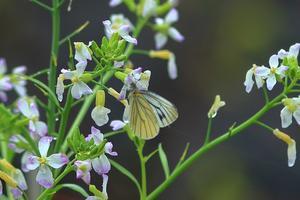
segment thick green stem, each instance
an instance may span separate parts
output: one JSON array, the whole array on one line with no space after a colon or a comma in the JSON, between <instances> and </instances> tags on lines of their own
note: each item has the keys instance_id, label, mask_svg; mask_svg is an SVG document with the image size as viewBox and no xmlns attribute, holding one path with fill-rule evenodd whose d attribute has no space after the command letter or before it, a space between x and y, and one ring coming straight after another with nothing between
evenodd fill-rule
<instances>
[{"instance_id":1,"label":"thick green stem","mask_svg":"<svg viewBox=\"0 0 300 200\"><path fill-rule=\"evenodd\" d=\"M220 144L228 140L230 137L235 135L239 133L243 130L252 125L256 123L258 120L260 118L274 106L272 105L278 102L284 97L284 93L275 98L270 102L267 104L260 110L254 115L250 118L235 128L230 130L224 134L215 139L202 147L194 153L179 166L175 169L171 175L160 185L147 197L147 200L152 200L157 199L157 197L173 183L177 177L187 170L187 168L191 166L199 157L213 148L219 144Z\"/></svg>"},{"instance_id":2,"label":"thick green stem","mask_svg":"<svg viewBox=\"0 0 300 200\"><path fill-rule=\"evenodd\" d=\"M48 77L49 85L48 85L51 91L55 92L56 79L57 63L58 54L59 50L60 30L60 10L59 5L60 1L58 0L52 0L52 42L51 47L50 64L50 68ZM49 100L48 103L48 111L49 109L48 116L48 131L51 135L55 130L55 118L56 108L54 103L53 102Z\"/></svg>"},{"instance_id":3,"label":"thick green stem","mask_svg":"<svg viewBox=\"0 0 300 200\"><path fill-rule=\"evenodd\" d=\"M147 182L146 165L146 159L144 158L143 151L143 146L145 145L141 144L140 144L138 148L138 153L140 161L141 173L141 181L142 185L140 186L142 186L141 190L142 188L142 194L141 192L140 200L146 200L147 194Z\"/></svg>"}]
</instances>

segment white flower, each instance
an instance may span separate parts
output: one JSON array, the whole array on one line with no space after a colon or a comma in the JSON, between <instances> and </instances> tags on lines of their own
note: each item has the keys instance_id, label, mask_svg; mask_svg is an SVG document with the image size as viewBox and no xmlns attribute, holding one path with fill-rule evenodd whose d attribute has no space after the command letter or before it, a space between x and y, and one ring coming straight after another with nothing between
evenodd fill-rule
<instances>
[{"instance_id":1,"label":"white flower","mask_svg":"<svg viewBox=\"0 0 300 200\"><path fill-rule=\"evenodd\" d=\"M256 75L261 77L264 79L266 79L266 82L268 90L272 90L275 85L277 81L276 79L276 75L279 75L280 79L281 78L285 77L285 73L288 68L287 66L282 66L284 65L279 66L279 57L276 55L272 55L269 60L270 69L264 66L258 67L256 68L255 73Z\"/></svg>"},{"instance_id":2,"label":"white flower","mask_svg":"<svg viewBox=\"0 0 300 200\"><path fill-rule=\"evenodd\" d=\"M71 80L73 84L71 88L71 92L72 96L76 99L80 99L83 95L88 95L93 93L92 89L85 83L81 80L81 78L84 72L85 68L85 67L80 66L76 66L76 70L72 71L63 69L61 71L63 75L64 79ZM62 100L63 89L63 85L61 81L62 80L58 81L57 90L59 100Z\"/></svg>"},{"instance_id":3,"label":"white flower","mask_svg":"<svg viewBox=\"0 0 300 200\"><path fill-rule=\"evenodd\" d=\"M30 132L34 138L39 138L44 136L47 134L48 130L46 123L43 122L39 120L39 112L37 106L34 102L29 99L26 99L25 97L20 99L19 99L17 103L17 106L20 111L25 117L29 119L29 128Z\"/></svg>"},{"instance_id":4,"label":"white flower","mask_svg":"<svg viewBox=\"0 0 300 200\"><path fill-rule=\"evenodd\" d=\"M299 54L300 44L300 43L297 43L295 44L291 46L290 45L289 51L284 51L286 50L282 49L278 52L278 56L280 59L289 58L297 58L298 54Z\"/></svg>"},{"instance_id":5,"label":"white flower","mask_svg":"<svg viewBox=\"0 0 300 200\"><path fill-rule=\"evenodd\" d=\"M74 42L75 50L75 54L74 59L79 62L76 64L76 68L83 68L83 72L87 64L87 60L92 60L91 54L89 48L82 42Z\"/></svg>"},{"instance_id":6,"label":"white flower","mask_svg":"<svg viewBox=\"0 0 300 200\"><path fill-rule=\"evenodd\" d=\"M300 99L299 97L295 97L293 98L289 98L285 99L282 101L285 107L282 109L280 114L282 127L285 128L286 128L291 125L292 121L293 116L294 117L297 123L300 125Z\"/></svg>"},{"instance_id":7,"label":"white flower","mask_svg":"<svg viewBox=\"0 0 300 200\"><path fill-rule=\"evenodd\" d=\"M156 14L156 9L158 5L157 6L157 1L155 0L145 0L144 3L142 14L143 17L148 17L153 15Z\"/></svg>"},{"instance_id":8,"label":"white flower","mask_svg":"<svg viewBox=\"0 0 300 200\"><path fill-rule=\"evenodd\" d=\"M102 126L106 124L109 120L108 114L112 111L110 109L106 108L103 106L96 106L92 111L91 116L94 121L98 126Z\"/></svg>"},{"instance_id":9,"label":"white flower","mask_svg":"<svg viewBox=\"0 0 300 200\"><path fill-rule=\"evenodd\" d=\"M247 71L246 76L244 83L244 84L246 87L246 92L249 93L252 89L254 84L253 77L254 76L257 87L257 88L261 88L263 85L264 81L263 81L262 77L256 75L258 74L255 73L257 66L258 65L253 65L253 67Z\"/></svg>"},{"instance_id":10,"label":"white flower","mask_svg":"<svg viewBox=\"0 0 300 200\"><path fill-rule=\"evenodd\" d=\"M160 30L155 36L155 41L156 47L157 49L161 49L167 42L168 40L168 36L169 36L173 39L178 42L182 42L184 39L184 37L178 30L171 26L173 23L177 22L179 17L178 12L176 9L173 9L169 11L170 12L166 15L165 19L160 18L156 18L156 27Z\"/></svg>"},{"instance_id":11,"label":"white flower","mask_svg":"<svg viewBox=\"0 0 300 200\"><path fill-rule=\"evenodd\" d=\"M151 76L151 71L147 70L143 72L141 67L140 67L131 71L127 76L124 81L124 85L121 90L120 95L120 100L125 99L126 97L126 92L134 89L141 90L148 90L150 78Z\"/></svg>"},{"instance_id":12,"label":"white flower","mask_svg":"<svg viewBox=\"0 0 300 200\"><path fill-rule=\"evenodd\" d=\"M117 15L119 16L113 16L115 17L110 19L115 21L106 20L102 22L105 28L105 32L107 37L110 38L114 33L118 33L120 36L121 37L128 42L137 45L137 40L129 35L129 33L132 29L133 28L132 25L129 20L125 18L121 15Z\"/></svg>"},{"instance_id":13,"label":"white flower","mask_svg":"<svg viewBox=\"0 0 300 200\"><path fill-rule=\"evenodd\" d=\"M279 139L285 142L288 146L287 152L288 160L288 165L289 167L293 167L295 163L296 159L296 144L295 140L294 140L288 135L282 132L277 129L276 128L273 132L274 135Z\"/></svg>"},{"instance_id":14,"label":"white flower","mask_svg":"<svg viewBox=\"0 0 300 200\"><path fill-rule=\"evenodd\" d=\"M172 53L168 61L168 73L170 78L172 79L176 79L178 76L177 70L176 59L175 55Z\"/></svg>"},{"instance_id":15,"label":"white flower","mask_svg":"<svg viewBox=\"0 0 300 200\"><path fill-rule=\"evenodd\" d=\"M38 171L36 179L37 183L38 183L45 188L50 188L53 186L54 180L51 170L49 167L50 166L53 168L57 169L68 163L69 161L68 157L64 154L60 153L54 154L47 156L48 151L51 143L53 139L52 137L42 137L39 141L38 146L41 157L39 157L35 155L28 155L26 162L26 166L28 170L34 170L38 168L39 166L39 171Z\"/></svg>"},{"instance_id":16,"label":"white flower","mask_svg":"<svg viewBox=\"0 0 300 200\"><path fill-rule=\"evenodd\" d=\"M64 89L64 75L62 74L61 73L57 79L56 92L59 102L60 101L61 103L63 99Z\"/></svg>"}]
</instances>

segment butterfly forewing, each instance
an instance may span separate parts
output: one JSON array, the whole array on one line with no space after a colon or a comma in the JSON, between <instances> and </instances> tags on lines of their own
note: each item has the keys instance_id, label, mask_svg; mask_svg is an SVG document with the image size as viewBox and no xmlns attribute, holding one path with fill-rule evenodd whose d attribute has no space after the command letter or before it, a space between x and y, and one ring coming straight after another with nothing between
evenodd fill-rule
<instances>
[{"instance_id":1,"label":"butterfly forewing","mask_svg":"<svg viewBox=\"0 0 300 200\"><path fill-rule=\"evenodd\" d=\"M157 119L160 128L161 127L165 127L171 124L178 118L178 114L177 109L174 104L173 104L169 101L159 95L149 91L143 91L142 93L146 99L153 109Z\"/></svg>"},{"instance_id":2,"label":"butterfly forewing","mask_svg":"<svg viewBox=\"0 0 300 200\"><path fill-rule=\"evenodd\" d=\"M143 139L150 139L156 137L159 132L159 125L158 125L156 116L151 106L147 101L146 99L141 93L137 92L132 92L129 96L129 121L130 121L129 125L130 127L137 136Z\"/></svg>"}]
</instances>

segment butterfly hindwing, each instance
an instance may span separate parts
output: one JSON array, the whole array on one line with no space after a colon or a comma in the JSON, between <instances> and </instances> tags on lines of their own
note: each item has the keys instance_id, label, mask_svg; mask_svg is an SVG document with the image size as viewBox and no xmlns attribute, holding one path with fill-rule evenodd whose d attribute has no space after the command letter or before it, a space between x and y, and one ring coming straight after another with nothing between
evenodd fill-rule
<instances>
[{"instance_id":1,"label":"butterfly hindwing","mask_svg":"<svg viewBox=\"0 0 300 200\"><path fill-rule=\"evenodd\" d=\"M159 125L157 121L156 115L154 111L151 106L143 95L139 92L132 92L129 96L129 121L130 121L129 125L130 127L137 136L143 139L149 139L153 138L158 135L159 131Z\"/></svg>"}]
</instances>

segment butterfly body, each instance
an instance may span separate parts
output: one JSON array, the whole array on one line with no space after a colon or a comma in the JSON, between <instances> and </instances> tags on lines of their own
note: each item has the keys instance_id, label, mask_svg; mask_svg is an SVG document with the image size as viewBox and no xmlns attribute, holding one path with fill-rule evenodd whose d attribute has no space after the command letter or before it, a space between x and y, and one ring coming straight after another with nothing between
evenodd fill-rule
<instances>
[{"instance_id":1,"label":"butterfly body","mask_svg":"<svg viewBox=\"0 0 300 200\"><path fill-rule=\"evenodd\" d=\"M164 98L159 95L154 93L147 90L132 90L128 96L129 104L128 108L128 112L129 126L137 136L143 139L151 139L157 136L159 132L160 128L165 127L169 125L175 121L178 117L177 108L170 102Z\"/></svg>"}]
</instances>

